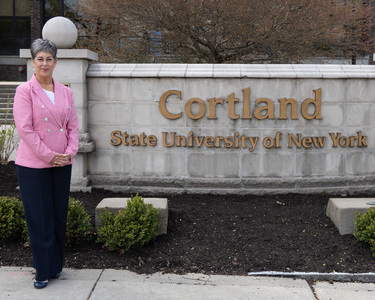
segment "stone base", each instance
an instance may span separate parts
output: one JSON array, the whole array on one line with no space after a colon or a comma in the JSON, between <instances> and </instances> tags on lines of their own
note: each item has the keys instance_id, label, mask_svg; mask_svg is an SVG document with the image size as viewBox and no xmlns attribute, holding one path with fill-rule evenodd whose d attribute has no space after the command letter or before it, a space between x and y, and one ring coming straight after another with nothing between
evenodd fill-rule
<instances>
[{"instance_id":1,"label":"stone base","mask_svg":"<svg viewBox=\"0 0 375 300\"><path fill-rule=\"evenodd\" d=\"M158 218L159 224L157 231L157 235L167 234L168 216L168 198L143 198L145 204L152 204L154 208L160 209L159 210ZM99 218L100 210L107 209L112 213L116 213L117 211L125 209L127 205L128 198L104 198L97 206L95 212L95 222L96 228L100 227L100 223Z\"/></svg>"},{"instance_id":2,"label":"stone base","mask_svg":"<svg viewBox=\"0 0 375 300\"><path fill-rule=\"evenodd\" d=\"M76 186L72 185L70 188L70 192L84 192L91 193L92 191L92 187L90 187Z\"/></svg>"},{"instance_id":3,"label":"stone base","mask_svg":"<svg viewBox=\"0 0 375 300\"><path fill-rule=\"evenodd\" d=\"M356 213L365 213L370 208L375 206L367 204L370 202L374 202L375 198L330 198L328 203L327 208L326 214L333 222L338 229L341 235L349 234L353 234L355 227L355 223Z\"/></svg>"},{"instance_id":4,"label":"stone base","mask_svg":"<svg viewBox=\"0 0 375 300\"><path fill-rule=\"evenodd\" d=\"M95 151L95 158L90 158L94 163L90 164L90 185L94 188L101 189L133 195L137 194L144 195L151 194L157 197L173 196L186 193L191 194L205 194L224 195L228 194L239 195L264 195L287 194L294 192L298 194L327 194L336 195L345 194L349 195L366 194L372 196L375 192L375 175L363 176L349 176L325 178L316 178L309 176L294 178L289 176L277 177L266 177L262 176L245 178L215 178L203 177L191 178L184 176L175 177L159 176L123 175L121 170L115 173L107 166L115 168L120 165L115 156L108 160L104 159L106 163L100 166L102 169L107 168L106 174L98 174L96 165L98 160L102 160L103 158ZM140 169L136 172L143 173Z\"/></svg>"}]
</instances>

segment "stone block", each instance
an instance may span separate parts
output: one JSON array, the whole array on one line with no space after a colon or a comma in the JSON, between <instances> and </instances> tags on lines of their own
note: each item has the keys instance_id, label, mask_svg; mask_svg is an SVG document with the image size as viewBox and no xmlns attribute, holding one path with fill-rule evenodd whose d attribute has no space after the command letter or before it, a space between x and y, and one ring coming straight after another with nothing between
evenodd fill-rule
<instances>
[{"instance_id":1,"label":"stone block","mask_svg":"<svg viewBox=\"0 0 375 300\"><path fill-rule=\"evenodd\" d=\"M372 103L361 103L361 105L358 105L358 103L350 103L348 104L347 105L347 125L351 127L358 127L360 128L364 126L374 126L375 122L373 116L375 112L375 105Z\"/></svg>"},{"instance_id":2,"label":"stone block","mask_svg":"<svg viewBox=\"0 0 375 300\"><path fill-rule=\"evenodd\" d=\"M337 104L325 104L324 118L323 119L321 124L324 126L331 128L334 127L340 127L345 125L344 112L345 107L343 105Z\"/></svg>"},{"instance_id":3,"label":"stone block","mask_svg":"<svg viewBox=\"0 0 375 300\"><path fill-rule=\"evenodd\" d=\"M79 83L70 83L69 86L71 89L73 93L75 106L77 110L79 108L84 109L85 113L87 113L87 89L86 82L83 82Z\"/></svg>"},{"instance_id":4,"label":"stone block","mask_svg":"<svg viewBox=\"0 0 375 300\"><path fill-rule=\"evenodd\" d=\"M375 88L371 80L350 80L346 82L347 88L347 101L350 103L359 103L364 104L363 101L365 98L367 103L373 103L375 100Z\"/></svg>"},{"instance_id":5,"label":"stone block","mask_svg":"<svg viewBox=\"0 0 375 300\"><path fill-rule=\"evenodd\" d=\"M354 152L348 153L346 157L346 164L347 174L350 175L368 175L372 173L375 167L375 160L374 162L375 155L372 151L370 152L360 151L356 151Z\"/></svg>"},{"instance_id":6,"label":"stone block","mask_svg":"<svg viewBox=\"0 0 375 300\"><path fill-rule=\"evenodd\" d=\"M152 204L154 208L159 209L158 219L159 223L159 226L157 230L157 235L167 234L168 216L168 198L144 198L144 204ZM97 206L95 212L95 222L96 228L100 227L100 223L99 218L100 211L107 208L110 212L115 213L120 210L126 209L128 198L104 198Z\"/></svg>"},{"instance_id":7,"label":"stone block","mask_svg":"<svg viewBox=\"0 0 375 300\"><path fill-rule=\"evenodd\" d=\"M152 103L150 106L150 103L142 103L138 104L134 103L132 106L131 115L131 119L132 123L136 126L148 126L152 127L155 124L157 124L157 120L161 117L158 115L155 116L155 111L159 110L158 109L156 103Z\"/></svg>"},{"instance_id":8,"label":"stone block","mask_svg":"<svg viewBox=\"0 0 375 300\"><path fill-rule=\"evenodd\" d=\"M132 171L139 176L151 176L155 175L165 177L173 177L178 178L185 175L185 171L184 156L182 153L174 153L172 152L168 153L160 151L152 151L145 149L142 151L138 151L133 153L132 160Z\"/></svg>"},{"instance_id":9,"label":"stone block","mask_svg":"<svg viewBox=\"0 0 375 300\"><path fill-rule=\"evenodd\" d=\"M327 153L321 152L303 152L296 155L296 175L303 176L316 175L321 176L325 174L326 170L326 159Z\"/></svg>"},{"instance_id":10,"label":"stone block","mask_svg":"<svg viewBox=\"0 0 375 300\"><path fill-rule=\"evenodd\" d=\"M324 104L332 104L336 103L341 104L343 99L347 96L345 96L346 91L347 81L341 79L333 80L309 79L305 78L301 78L298 82L296 89L298 90L296 92L298 101L302 101L306 98L313 97L312 91L318 88L322 88L324 94L323 96L324 100ZM324 116L322 122L326 119ZM310 95L307 94L311 91Z\"/></svg>"},{"instance_id":11,"label":"stone block","mask_svg":"<svg viewBox=\"0 0 375 300\"><path fill-rule=\"evenodd\" d=\"M58 62L55 69L54 73L54 77L58 81L62 83L81 83L86 81L86 74L88 67L88 60L72 59L64 59L58 58Z\"/></svg>"},{"instance_id":12,"label":"stone block","mask_svg":"<svg viewBox=\"0 0 375 300\"><path fill-rule=\"evenodd\" d=\"M188 172L191 178L202 177L219 177L230 178L237 177L239 170L238 157L236 153L219 153L215 155L208 154L201 152L203 153L193 153L189 155L188 160Z\"/></svg>"},{"instance_id":13,"label":"stone block","mask_svg":"<svg viewBox=\"0 0 375 300\"><path fill-rule=\"evenodd\" d=\"M294 175L294 171L295 157L293 154L285 153L287 154L278 153L274 154L268 153L263 155L264 159L263 161L262 174L264 176L271 177L269 176L282 177L290 177Z\"/></svg>"},{"instance_id":14,"label":"stone block","mask_svg":"<svg viewBox=\"0 0 375 300\"><path fill-rule=\"evenodd\" d=\"M112 149L107 151L96 150L88 155L90 158L88 162L88 170L90 174L111 174L114 180L118 179L120 174L123 176L127 176L131 170L132 159L130 153L123 153L116 149Z\"/></svg>"},{"instance_id":15,"label":"stone block","mask_svg":"<svg viewBox=\"0 0 375 300\"><path fill-rule=\"evenodd\" d=\"M127 103L121 102L110 101L102 102L97 101L93 101L89 103L89 118L92 125L100 125L117 126L117 124L121 124L123 126L131 126L130 119L130 115L129 106L125 104Z\"/></svg>"},{"instance_id":16,"label":"stone block","mask_svg":"<svg viewBox=\"0 0 375 300\"><path fill-rule=\"evenodd\" d=\"M350 234L354 233L355 225L355 221L356 213L364 213L373 206L367 203L375 202L375 198L330 198L328 203L327 208L326 214L333 222L338 229L341 235Z\"/></svg>"}]
</instances>

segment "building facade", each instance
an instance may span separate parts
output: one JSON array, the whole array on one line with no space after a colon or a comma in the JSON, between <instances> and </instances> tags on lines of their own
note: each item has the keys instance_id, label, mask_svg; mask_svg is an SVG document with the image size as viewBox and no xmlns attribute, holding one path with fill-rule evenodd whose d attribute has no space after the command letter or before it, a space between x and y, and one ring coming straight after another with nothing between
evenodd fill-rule
<instances>
[{"instance_id":1,"label":"building facade","mask_svg":"<svg viewBox=\"0 0 375 300\"><path fill-rule=\"evenodd\" d=\"M0 0L0 81L22 81L26 80L26 60L19 58L19 49L28 49L32 40L42 37L42 26L51 18L57 16L65 16L72 18L75 5L79 2L76 0Z\"/></svg>"},{"instance_id":2,"label":"building facade","mask_svg":"<svg viewBox=\"0 0 375 300\"><path fill-rule=\"evenodd\" d=\"M51 18L57 16L64 16L75 22L79 0L0 0L0 81L26 81L26 60L19 57L19 49L28 49L32 40L42 37L42 29L45 23ZM160 32L151 32L149 39L150 41L150 57L146 57L145 62L165 63L175 61L172 56L161 52L160 47ZM346 59L342 58L332 59L320 58L312 60L308 59L302 63L346 64L373 64L372 57L367 56L363 57L357 57L354 63L351 59ZM137 38L130 38L134 41Z\"/></svg>"}]
</instances>

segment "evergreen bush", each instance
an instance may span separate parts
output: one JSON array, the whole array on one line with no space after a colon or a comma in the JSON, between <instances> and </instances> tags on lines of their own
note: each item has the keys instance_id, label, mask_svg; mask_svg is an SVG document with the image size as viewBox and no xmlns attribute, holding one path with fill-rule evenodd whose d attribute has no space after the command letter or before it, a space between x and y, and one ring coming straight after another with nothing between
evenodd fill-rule
<instances>
[{"instance_id":1,"label":"evergreen bush","mask_svg":"<svg viewBox=\"0 0 375 300\"><path fill-rule=\"evenodd\" d=\"M368 243L373 256L375 257L375 207L371 208L364 214L358 213L356 214L355 225L355 230L354 235L357 239L359 241L363 242Z\"/></svg>"},{"instance_id":2,"label":"evergreen bush","mask_svg":"<svg viewBox=\"0 0 375 300\"><path fill-rule=\"evenodd\" d=\"M21 239L29 243L27 228L22 201L14 197L0 197L0 239L8 239L12 238L17 239ZM67 221L66 240L66 245L69 246L76 244L83 240L88 240L92 238L93 234L93 227L90 215L85 211L81 202L73 198L69 198Z\"/></svg>"},{"instance_id":3,"label":"evergreen bush","mask_svg":"<svg viewBox=\"0 0 375 300\"><path fill-rule=\"evenodd\" d=\"M20 238L27 239L27 230L22 201L14 197L8 197L2 196L0 199L0 239L15 239Z\"/></svg>"},{"instance_id":4,"label":"evergreen bush","mask_svg":"<svg viewBox=\"0 0 375 300\"><path fill-rule=\"evenodd\" d=\"M69 246L77 244L83 240L88 240L92 238L93 230L93 225L91 222L91 218L89 214L85 210L83 206L82 202L79 201L73 198L69 198L68 211L67 221L66 240L66 245Z\"/></svg>"},{"instance_id":5,"label":"evergreen bush","mask_svg":"<svg viewBox=\"0 0 375 300\"><path fill-rule=\"evenodd\" d=\"M103 243L109 250L113 251L118 250L127 251L144 245L156 237L157 233L157 229L159 225L158 220L158 209L155 209L152 204L145 204L143 199L137 194L137 195L127 200L127 207L123 210L121 210L114 214L106 210L100 213L99 217L101 225L97 230L98 237L96 241Z\"/></svg>"}]
</instances>

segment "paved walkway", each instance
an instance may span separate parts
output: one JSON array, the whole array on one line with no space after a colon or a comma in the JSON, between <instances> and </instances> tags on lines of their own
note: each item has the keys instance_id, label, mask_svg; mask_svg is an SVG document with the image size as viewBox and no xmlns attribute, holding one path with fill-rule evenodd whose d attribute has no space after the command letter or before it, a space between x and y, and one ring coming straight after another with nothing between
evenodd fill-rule
<instances>
[{"instance_id":1,"label":"paved walkway","mask_svg":"<svg viewBox=\"0 0 375 300\"><path fill-rule=\"evenodd\" d=\"M21 300L32 299L100 300L133 299L149 300L154 299L247 299L310 300L336 300L353 299L358 300L375 299L375 283L318 282L310 286L306 280L301 279L270 277L236 276L223 276L219 275L209 276L201 274L193 274L181 275L156 273L151 275L139 275L126 270L96 269L64 269L59 279L52 280L45 289L38 290L33 287L34 270L30 268L8 267L0 267L0 299L17 299Z\"/></svg>"}]
</instances>

